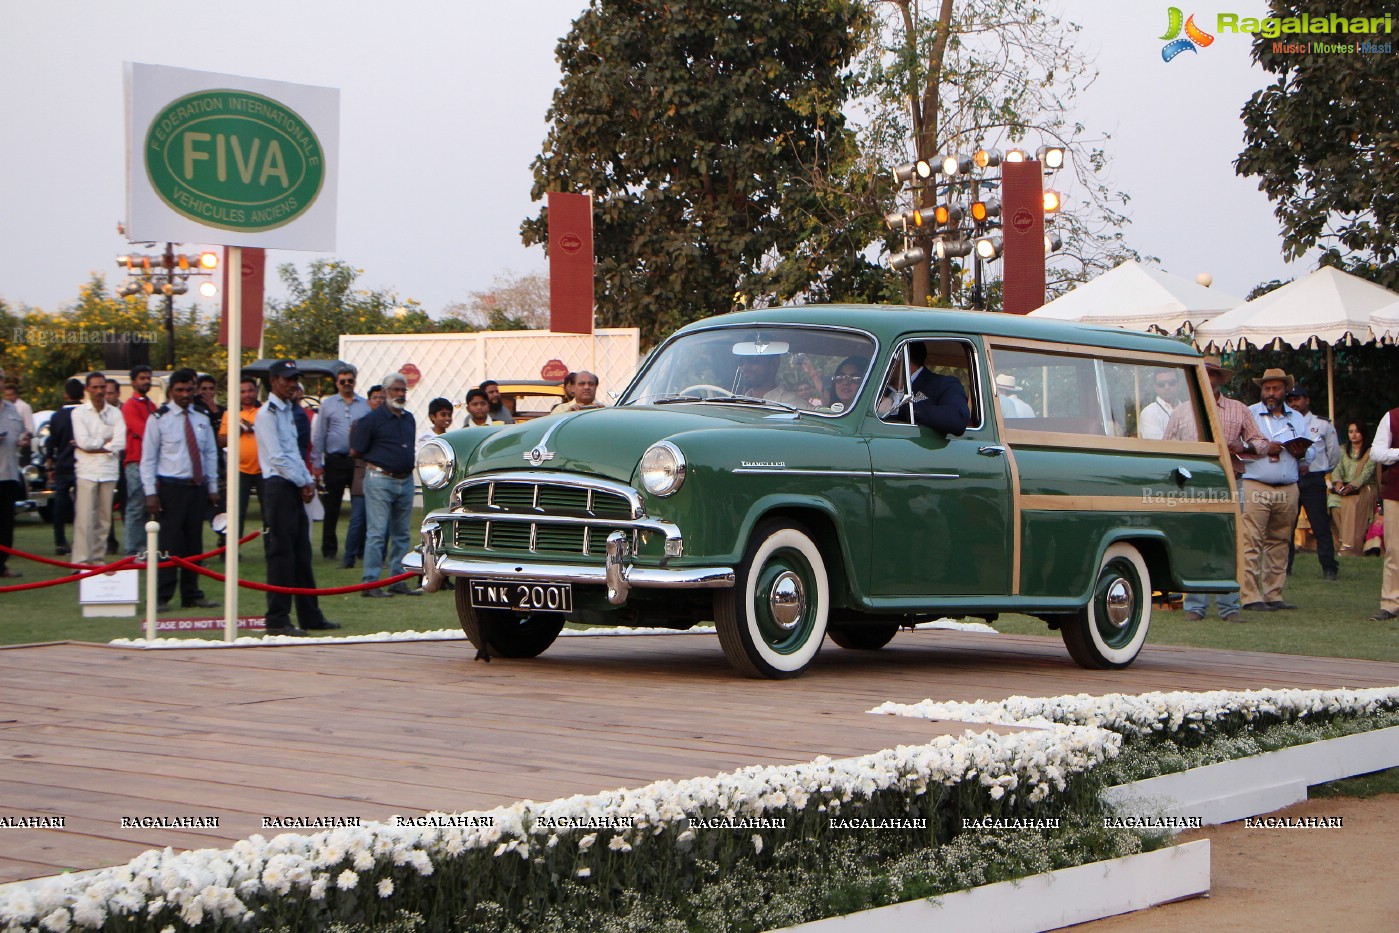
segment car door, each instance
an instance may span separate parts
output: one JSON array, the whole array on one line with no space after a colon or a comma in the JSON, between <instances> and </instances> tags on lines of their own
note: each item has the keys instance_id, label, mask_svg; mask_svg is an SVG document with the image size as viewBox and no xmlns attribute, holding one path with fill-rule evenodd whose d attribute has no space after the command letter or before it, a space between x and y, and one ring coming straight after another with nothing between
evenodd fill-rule
<instances>
[{"instance_id":1,"label":"car door","mask_svg":"<svg viewBox=\"0 0 1399 933\"><path fill-rule=\"evenodd\" d=\"M863 422L872 460L872 525L874 546L870 594L877 598L942 597L972 595L1004 595L1010 593L1012 562L1012 511L1008 460L996 434L995 419L987 409L986 370L978 342L966 337L931 334L913 336L927 348L929 370L957 377L967 391L972 418L962 436L947 436L933 429L880 416L877 392ZM887 374L906 365L907 339L896 347Z\"/></svg>"}]
</instances>

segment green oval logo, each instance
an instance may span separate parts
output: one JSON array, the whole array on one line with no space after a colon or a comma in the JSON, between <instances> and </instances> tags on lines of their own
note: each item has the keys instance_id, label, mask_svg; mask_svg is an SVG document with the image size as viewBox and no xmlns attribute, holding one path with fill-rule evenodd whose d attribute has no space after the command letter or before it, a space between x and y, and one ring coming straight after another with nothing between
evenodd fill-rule
<instances>
[{"instance_id":1,"label":"green oval logo","mask_svg":"<svg viewBox=\"0 0 1399 933\"><path fill-rule=\"evenodd\" d=\"M306 213L319 194L326 175L323 148L311 127L294 111L277 101L248 91L220 89L192 93L170 103L156 115L147 131L144 149L146 172L154 190L165 204L181 215L205 225L229 230L256 232L282 227Z\"/></svg>"}]
</instances>

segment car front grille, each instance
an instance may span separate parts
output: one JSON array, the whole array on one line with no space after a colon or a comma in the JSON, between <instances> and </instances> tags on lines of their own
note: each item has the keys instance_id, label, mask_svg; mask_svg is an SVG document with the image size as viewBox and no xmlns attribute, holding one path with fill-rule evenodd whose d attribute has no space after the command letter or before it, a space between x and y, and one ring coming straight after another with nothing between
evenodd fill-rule
<instances>
[{"instance_id":1,"label":"car front grille","mask_svg":"<svg viewBox=\"0 0 1399 933\"><path fill-rule=\"evenodd\" d=\"M573 477L561 482L555 474L512 475L508 477L470 479L459 485L455 492L453 544L456 549L489 553L534 554L557 557L604 558L606 538L615 531L626 533L633 552L637 549L639 531L634 520L645 518L635 491L614 483L592 482Z\"/></svg>"}]
</instances>

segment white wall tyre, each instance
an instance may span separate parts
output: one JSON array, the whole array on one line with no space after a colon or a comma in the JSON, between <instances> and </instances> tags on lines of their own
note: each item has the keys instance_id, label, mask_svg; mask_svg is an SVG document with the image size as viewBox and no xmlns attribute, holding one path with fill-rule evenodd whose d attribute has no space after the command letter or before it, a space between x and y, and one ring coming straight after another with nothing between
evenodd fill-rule
<instances>
[{"instance_id":1,"label":"white wall tyre","mask_svg":"<svg viewBox=\"0 0 1399 933\"><path fill-rule=\"evenodd\" d=\"M817 653L826 634L830 603L829 578L820 550L801 525L773 519L759 524L750 540L732 588L715 593L715 621L722 648L731 665L747 676L781 679L800 675Z\"/></svg>"},{"instance_id":2,"label":"white wall tyre","mask_svg":"<svg viewBox=\"0 0 1399 933\"><path fill-rule=\"evenodd\" d=\"M1088 606L1061 627L1061 635L1070 654L1081 667L1092 669L1120 669L1129 666L1139 654L1147 638L1152 612L1150 575L1141 554L1130 544L1118 542L1109 546L1103 555Z\"/></svg>"}]
</instances>

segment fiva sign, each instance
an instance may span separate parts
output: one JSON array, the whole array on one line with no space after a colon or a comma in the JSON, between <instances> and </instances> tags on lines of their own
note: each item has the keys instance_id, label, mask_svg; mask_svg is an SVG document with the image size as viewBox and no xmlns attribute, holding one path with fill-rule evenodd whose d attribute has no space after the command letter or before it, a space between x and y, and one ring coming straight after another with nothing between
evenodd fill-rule
<instances>
[{"instance_id":1,"label":"fiva sign","mask_svg":"<svg viewBox=\"0 0 1399 933\"><path fill-rule=\"evenodd\" d=\"M305 213L319 196L325 177L325 152L313 129L295 111L267 97L243 91L221 89L197 92L172 102L158 113L146 132L144 165L154 191L171 209L204 224L229 230L262 231L285 225Z\"/></svg>"},{"instance_id":2,"label":"fiva sign","mask_svg":"<svg viewBox=\"0 0 1399 933\"><path fill-rule=\"evenodd\" d=\"M207 242L292 249L330 250L334 248L336 138L338 134L338 91L133 63L127 67L130 152L128 230L131 240Z\"/></svg>"}]
</instances>

